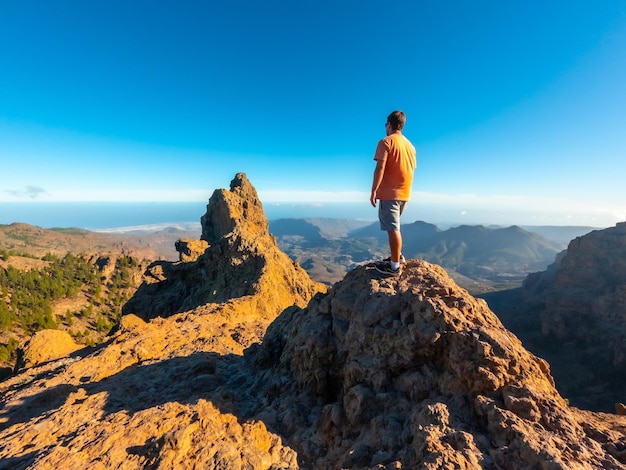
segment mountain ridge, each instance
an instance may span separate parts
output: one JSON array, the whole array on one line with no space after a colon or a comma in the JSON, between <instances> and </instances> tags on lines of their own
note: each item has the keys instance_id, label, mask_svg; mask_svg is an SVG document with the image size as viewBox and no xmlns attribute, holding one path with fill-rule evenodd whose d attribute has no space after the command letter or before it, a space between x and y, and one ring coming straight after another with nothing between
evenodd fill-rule
<instances>
[{"instance_id":1,"label":"mountain ridge","mask_svg":"<svg viewBox=\"0 0 626 470\"><path fill-rule=\"evenodd\" d=\"M149 233L118 233L98 232L75 228L61 228L45 229L32 225L16 222L8 225L0 225L0 249L18 253L26 253L40 257L51 253L62 257L69 252L77 254L99 254L120 253L142 259L156 260L161 259L176 259L176 253L173 243L182 236L189 236L200 232L190 232L168 227Z\"/></svg>"},{"instance_id":2,"label":"mountain ridge","mask_svg":"<svg viewBox=\"0 0 626 470\"><path fill-rule=\"evenodd\" d=\"M527 231L518 226L499 228L464 225L443 230L432 224L420 221L402 225L404 256L410 258L417 258L441 265L448 269L461 285L474 293L479 293L519 286L527 274L545 268L566 245L561 242L551 241L536 233ZM369 260L388 256L387 236L379 227L377 222L351 230L344 237L328 239L322 235L322 225L316 225L313 220L287 219L270 221L270 231L276 235L280 247L303 266L318 280L331 284L339 280L353 267Z\"/></svg>"},{"instance_id":3,"label":"mountain ridge","mask_svg":"<svg viewBox=\"0 0 626 470\"><path fill-rule=\"evenodd\" d=\"M614 409L614 403L625 400L623 386L626 376L623 371L626 354L626 330L624 326L626 318L626 263L626 223L619 223L615 227L593 231L570 242L566 251L560 254L552 265L542 271L529 274L519 290L484 296L506 325L520 336L529 347L556 365L555 376L560 388L576 405L605 411Z\"/></svg>"}]
</instances>

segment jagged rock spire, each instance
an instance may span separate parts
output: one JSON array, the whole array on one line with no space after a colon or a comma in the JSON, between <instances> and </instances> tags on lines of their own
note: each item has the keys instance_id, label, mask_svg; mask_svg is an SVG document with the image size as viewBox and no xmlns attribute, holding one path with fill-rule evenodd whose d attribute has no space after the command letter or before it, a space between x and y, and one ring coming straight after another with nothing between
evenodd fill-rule
<instances>
[{"instance_id":1,"label":"jagged rock spire","mask_svg":"<svg viewBox=\"0 0 626 470\"><path fill-rule=\"evenodd\" d=\"M133 313L147 319L191 310L198 311L208 306L226 302L241 304L250 304L248 310L238 306L241 315L249 318L254 317L266 325L272 320L287 306L294 304L304 306L316 292L326 291L326 286L312 281L304 270L278 249L274 238L268 231L269 225L256 191L244 173L238 173L231 183L231 190L216 189L208 202L206 213L201 217L203 242L209 243L206 250L192 262L157 262L148 268L144 282L135 295L124 307L123 314Z\"/></svg>"},{"instance_id":2,"label":"jagged rock spire","mask_svg":"<svg viewBox=\"0 0 626 470\"><path fill-rule=\"evenodd\" d=\"M255 239L260 236L268 236L268 222L263 210L262 204L258 197L256 190L249 181L245 173L238 173L231 182L229 191L225 189L219 189L215 190L209 201L205 215L201 217L202 233L201 239L213 244L225 237L244 236L248 239Z\"/></svg>"}]
</instances>

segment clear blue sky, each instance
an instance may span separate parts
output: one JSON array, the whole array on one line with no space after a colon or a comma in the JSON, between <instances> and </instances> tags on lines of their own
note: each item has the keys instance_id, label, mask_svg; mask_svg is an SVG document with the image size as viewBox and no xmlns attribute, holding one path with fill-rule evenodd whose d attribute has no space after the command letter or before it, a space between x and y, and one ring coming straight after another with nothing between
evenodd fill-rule
<instances>
[{"instance_id":1,"label":"clear blue sky","mask_svg":"<svg viewBox=\"0 0 626 470\"><path fill-rule=\"evenodd\" d=\"M405 132L419 150L410 218L430 221L446 218L453 222L582 225L607 226L626 219L626 6L625 0L428 2L408 1L184 1L0 1L0 204L23 201L205 201L217 187L227 187L235 172L245 171L266 204L353 202L361 201L367 211L376 142L383 136L387 113L397 108L407 113Z\"/></svg>"}]
</instances>

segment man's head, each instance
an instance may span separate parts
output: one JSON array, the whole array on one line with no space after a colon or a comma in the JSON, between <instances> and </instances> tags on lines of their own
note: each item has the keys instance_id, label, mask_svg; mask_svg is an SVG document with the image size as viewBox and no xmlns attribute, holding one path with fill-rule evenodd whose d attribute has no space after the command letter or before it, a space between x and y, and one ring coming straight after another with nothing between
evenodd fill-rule
<instances>
[{"instance_id":1,"label":"man's head","mask_svg":"<svg viewBox=\"0 0 626 470\"><path fill-rule=\"evenodd\" d=\"M406 116L404 112L397 110L390 113L387 119L387 122L389 126L388 130L392 131L390 132L400 131L402 130L406 121Z\"/></svg>"}]
</instances>

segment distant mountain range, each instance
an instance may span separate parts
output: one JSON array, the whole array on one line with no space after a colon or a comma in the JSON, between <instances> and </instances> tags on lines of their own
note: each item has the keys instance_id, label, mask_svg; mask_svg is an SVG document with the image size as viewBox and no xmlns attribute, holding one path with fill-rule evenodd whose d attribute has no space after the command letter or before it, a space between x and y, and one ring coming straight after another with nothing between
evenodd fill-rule
<instances>
[{"instance_id":1,"label":"distant mountain range","mask_svg":"<svg viewBox=\"0 0 626 470\"><path fill-rule=\"evenodd\" d=\"M554 261L556 255L565 248L570 240L594 230L594 227L555 227L551 226L531 227L512 226L507 228L464 225L442 230L435 225L420 221L402 225L403 241L403 254L408 259L422 259L443 266L459 284L475 293L519 286L528 273L541 270ZM374 259L384 258L389 256L386 232L380 230L379 224L354 220L317 218L313 219L280 219L270 222L270 232L276 236L280 248L301 264L315 280L331 283L341 279L348 270L361 263Z\"/></svg>"},{"instance_id":2,"label":"distant mountain range","mask_svg":"<svg viewBox=\"0 0 626 470\"><path fill-rule=\"evenodd\" d=\"M569 241L592 231L594 227L558 227L554 226L526 227L513 226L509 227L461 226L443 230L430 223L417 221L402 226L404 244L403 251L406 259L422 259L443 266L458 284L476 294L520 286L527 273L544 270L566 246ZM270 229L281 249L304 268L315 281L332 284L342 279L348 271L360 264L389 256L386 233L380 230L379 224L361 220L321 218L297 219L286 218L269 221ZM173 260L179 259L173 243L180 238L197 238L199 231L187 231L176 228L161 227L151 231L137 229L130 233L102 233L76 229L59 229L47 230L24 224L0 225L0 248L42 256L49 252L57 254L89 252L120 252L141 258Z\"/></svg>"}]
</instances>

